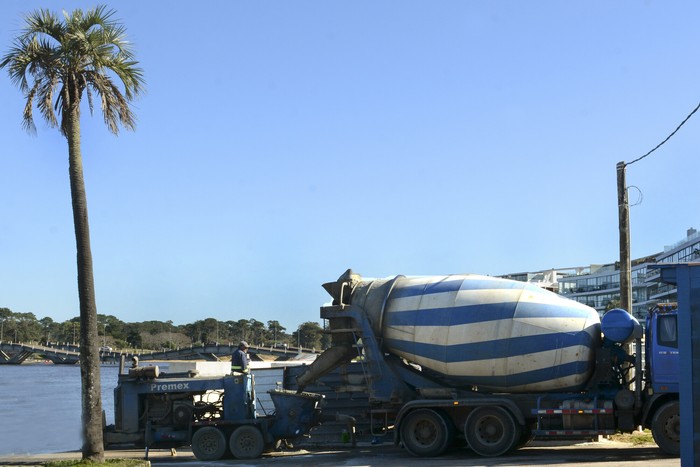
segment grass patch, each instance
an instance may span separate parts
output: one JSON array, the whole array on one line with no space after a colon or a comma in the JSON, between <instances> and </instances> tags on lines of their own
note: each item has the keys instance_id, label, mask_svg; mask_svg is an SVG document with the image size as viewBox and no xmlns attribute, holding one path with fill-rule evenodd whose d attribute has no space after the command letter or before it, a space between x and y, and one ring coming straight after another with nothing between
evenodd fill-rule
<instances>
[{"instance_id":1,"label":"grass patch","mask_svg":"<svg viewBox=\"0 0 700 467\"><path fill-rule=\"evenodd\" d=\"M632 433L628 433L611 435L610 439L614 441L629 443L635 445L642 445L655 444L653 437L650 430L645 430L641 432L636 431Z\"/></svg>"},{"instance_id":2,"label":"grass patch","mask_svg":"<svg viewBox=\"0 0 700 467\"><path fill-rule=\"evenodd\" d=\"M98 466L121 467L143 467L150 466L150 462L148 461L137 459L105 459L105 463L98 463L79 460L56 461L43 464L46 467L89 467Z\"/></svg>"}]
</instances>

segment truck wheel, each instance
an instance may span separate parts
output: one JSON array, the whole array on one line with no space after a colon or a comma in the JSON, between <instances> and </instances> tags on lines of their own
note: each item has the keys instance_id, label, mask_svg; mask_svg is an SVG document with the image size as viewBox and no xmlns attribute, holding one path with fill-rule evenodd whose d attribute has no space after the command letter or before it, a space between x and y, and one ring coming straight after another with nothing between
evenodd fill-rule
<instances>
[{"instance_id":1,"label":"truck wheel","mask_svg":"<svg viewBox=\"0 0 700 467\"><path fill-rule=\"evenodd\" d=\"M226 452L226 440L224 434L218 429L214 427L203 427L196 431L192 437L191 445L193 453L197 459L205 461L217 460L222 458Z\"/></svg>"},{"instance_id":2,"label":"truck wheel","mask_svg":"<svg viewBox=\"0 0 700 467\"><path fill-rule=\"evenodd\" d=\"M653 437L658 446L665 452L676 457L680 455L680 413L678 400L662 405L656 412L652 420L651 428Z\"/></svg>"},{"instance_id":3,"label":"truck wheel","mask_svg":"<svg viewBox=\"0 0 700 467\"><path fill-rule=\"evenodd\" d=\"M499 456L506 453L515 448L521 437L521 429L507 410L497 406L488 406L475 409L469 414L465 426L465 437L471 449L476 453L482 456Z\"/></svg>"},{"instance_id":4,"label":"truck wheel","mask_svg":"<svg viewBox=\"0 0 700 467\"><path fill-rule=\"evenodd\" d=\"M256 427L249 425L243 425L234 430L231 435L229 444L231 453L238 459L252 459L259 458L263 452L265 445L262 433Z\"/></svg>"},{"instance_id":5,"label":"truck wheel","mask_svg":"<svg viewBox=\"0 0 700 467\"><path fill-rule=\"evenodd\" d=\"M412 455L422 457L432 457L441 455L449 447L453 440L454 436L454 431L447 417L429 409L418 409L408 414L401 425L401 437L404 446Z\"/></svg>"}]
</instances>

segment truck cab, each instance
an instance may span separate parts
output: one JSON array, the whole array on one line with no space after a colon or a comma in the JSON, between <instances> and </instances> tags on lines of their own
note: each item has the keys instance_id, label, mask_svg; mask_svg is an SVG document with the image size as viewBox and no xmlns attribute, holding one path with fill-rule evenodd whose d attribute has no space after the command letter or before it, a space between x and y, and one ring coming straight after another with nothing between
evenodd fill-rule
<instances>
[{"instance_id":1,"label":"truck cab","mask_svg":"<svg viewBox=\"0 0 700 467\"><path fill-rule=\"evenodd\" d=\"M667 393L679 393L679 357L677 307L677 303L659 303L649 313L646 320L646 337L645 341L646 353L647 386L656 394Z\"/></svg>"}]
</instances>

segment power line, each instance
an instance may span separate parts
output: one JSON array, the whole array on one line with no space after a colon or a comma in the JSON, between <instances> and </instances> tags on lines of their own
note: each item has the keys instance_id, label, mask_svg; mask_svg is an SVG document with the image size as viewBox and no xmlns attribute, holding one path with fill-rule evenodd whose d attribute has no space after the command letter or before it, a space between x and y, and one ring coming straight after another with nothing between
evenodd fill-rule
<instances>
[{"instance_id":1,"label":"power line","mask_svg":"<svg viewBox=\"0 0 700 467\"><path fill-rule=\"evenodd\" d=\"M673 136L678 132L681 127L700 109L700 102L695 108L676 128L670 135L655 147L651 150L642 156L626 164L626 165L630 165L643 159L648 156L655 151L669 140Z\"/></svg>"}]
</instances>

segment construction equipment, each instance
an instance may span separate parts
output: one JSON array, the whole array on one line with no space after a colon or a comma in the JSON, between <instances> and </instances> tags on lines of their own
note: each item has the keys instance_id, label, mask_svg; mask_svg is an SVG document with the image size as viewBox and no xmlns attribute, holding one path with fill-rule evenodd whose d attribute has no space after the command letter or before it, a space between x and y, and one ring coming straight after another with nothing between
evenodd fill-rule
<instances>
[{"instance_id":1,"label":"construction equipment","mask_svg":"<svg viewBox=\"0 0 700 467\"><path fill-rule=\"evenodd\" d=\"M274 413L261 415L257 414L253 375L240 373L222 376L198 376L196 371L176 373L161 373L158 366L134 367L124 374L122 362L114 399L115 424L104 428L104 445L131 444L148 448L164 448L191 445L194 455L201 460L217 460L229 454L238 459L251 459L259 457L264 451L274 449L283 440L291 441L306 434L320 422L320 406L323 396L318 394L275 389L268 391L274 404Z\"/></svg>"},{"instance_id":2,"label":"construction equipment","mask_svg":"<svg viewBox=\"0 0 700 467\"><path fill-rule=\"evenodd\" d=\"M635 318L622 309L611 310L601 318L594 309L527 283L477 275L414 277L397 276L389 279L367 280L349 270L337 280L323 285L333 298L332 305L321 307L321 317L328 320L333 343L297 380L300 390L331 370L354 360L362 362L370 395L370 418L390 421L383 430L394 433L394 440L415 456L438 456L456 442L466 443L479 455L496 457L523 445L532 437L586 437L632 431L640 426L649 427L659 447L668 453L678 456L680 448L678 388L678 337L674 307L662 307L650 312L645 331ZM643 365L641 338L646 331L646 357ZM628 343L634 341L634 352L627 352Z\"/></svg>"}]
</instances>

